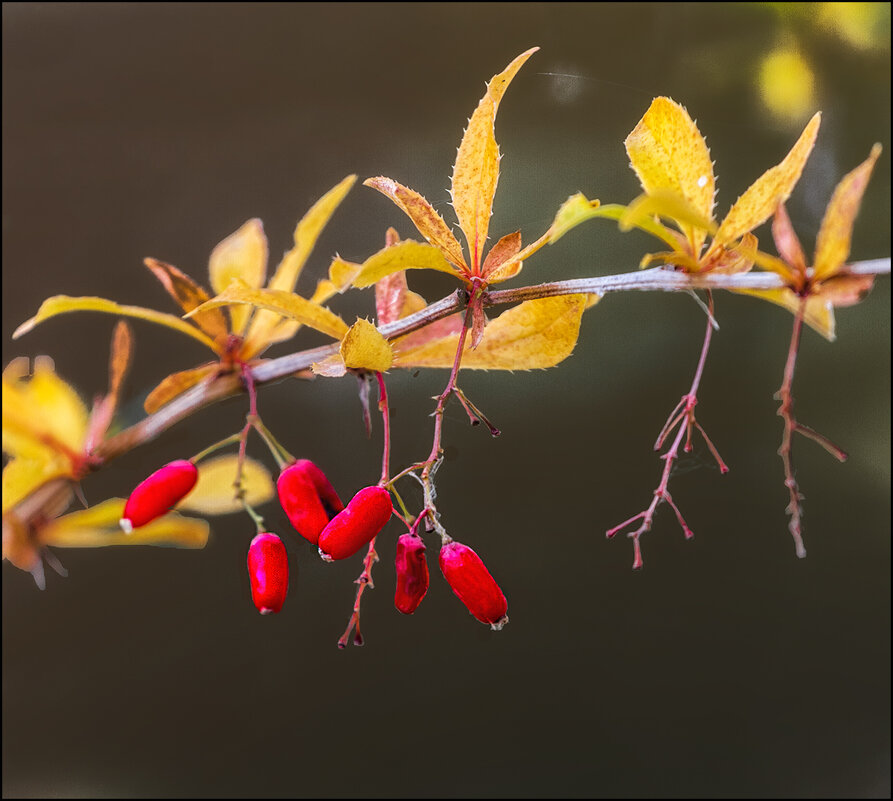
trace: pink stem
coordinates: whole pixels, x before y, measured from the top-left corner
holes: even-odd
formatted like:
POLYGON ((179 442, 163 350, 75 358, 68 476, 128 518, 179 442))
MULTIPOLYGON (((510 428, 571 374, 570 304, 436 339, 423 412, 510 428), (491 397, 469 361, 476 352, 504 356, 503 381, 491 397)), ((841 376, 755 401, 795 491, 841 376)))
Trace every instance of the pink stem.
POLYGON ((346 629, 339 639, 337 644, 339 649, 345 649, 352 630, 356 629, 353 639, 354 646, 361 646, 365 643, 360 628, 360 607, 362 595, 366 588, 374 588, 371 573, 372 566, 378 559, 375 546, 376 537, 370 541, 364 563, 363 571, 355 582, 358 586, 353 610, 346 629))
POLYGON ((376 371, 375 374, 378 384, 379 392, 379 409, 382 414, 383 424, 383 440, 382 473, 379 485, 384 486, 389 482, 389 471, 390 449, 391 443, 389 417, 389 408, 387 391, 383 373, 376 371))

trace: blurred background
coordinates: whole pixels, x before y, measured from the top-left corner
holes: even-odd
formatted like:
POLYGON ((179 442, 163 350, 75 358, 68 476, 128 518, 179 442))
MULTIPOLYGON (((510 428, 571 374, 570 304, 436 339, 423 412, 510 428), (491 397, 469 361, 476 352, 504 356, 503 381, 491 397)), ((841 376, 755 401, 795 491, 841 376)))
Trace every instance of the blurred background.
MULTIPOLYGON (((418 613, 406 619, 393 608, 395 522, 380 539, 381 560, 363 604, 364 648, 335 649, 352 605, 361 558, 324 565, 273 503, 262 510, 289 547, 293 582, 282 614, 261 618, 250 602, 244 559, 254 528, 245 515, 216 518, 206 550, 127 548, 57 552, 71 576, 49 575, 45 593, 9 564, 3 566, 3 795, 71 797, 890 796, 890 279, 883 278, 861 306, 838 311, 838 342, 805 332, 795 385, 798 417, 850 451, 843 466, 806 439, 795 442, 795 462, 805 501, 806 560, 796 560, 787 527, 776 401, 792 320, 787 311, 743 297, 718 297, 719 324, 699 397, 698 416, 732 470, 721 478, 702 442, 680 464, 669 488, 697 536, 688 543, 665 505, 643 541, 645 570, 633 573, 631 543, 603 532, 648 505, 663 466, 651 448, 661 424, 692 380, 705 318, 689 296, 610 296, 586 314, 575 354, 556 369, 527 373, 463 373, 461 386, 504 432, 494 441, 450 404, 445 421, 446 462, 438 475, 439 507, 449 532, 478 551, 508 596, 511 623, 497 635, 470 617, 438 573, 435 540, 428 540, 432 586, 418 613)), ((205 283, 210 249, 250 217, 263 218, 274 266, 300 215, 346 174, 390 176, 426 195, 449 221, 449 175, 462 130, 491 76, 533 44, 541 47, 514 80, 500 109, 496 134, 504 155, 491 230, 495 238, 520 227, 526 242, 541 234, 564 199, 578 190, 607 202, 629 202, 639 190, 621 143, 656 95, 671 95, 696 118, 717 164, 719 217, 754 179, 784 156, 815 109, 825 112, 817 145, 788 209, 809 253, 832 187, 879 142, 885 146, 855 228, 853 259, 890 256, 890 10, 888 4, 3 4, 3 360, 46 353, 87 399, 106 388, 111 316, 63 315, 13 343, 9 335, 49 294, 96 295, 175 312, 141 259, 156 256, 205 283)), ((259 394, 262 417, 292 452, 319 463, 345 498, 378 477, 381 425, 366 440, 353 380, 278 383, 259 394)), ((512 285, 633 270, 654 241, 594 220, 531 259, 512 285)), ((147 473, 238 429, 245 399, 233 399, 193 417, 83 483, 90 502, 127 493, 147 473)), ((298 290, 309 293, 335 253, 359 261, 382 246, 386 226, 417 237, 407 219, 377 192, 357 186, 338 210, 307 265, 298 290)), ((142 398, 164 375, 208 360, 203 348, 171 331, 135 321, 136 354, 122 422, 139 420, 142 398)), ((447 373, 391 374, 395 468, 423 458, 430 450, 432 401, 447 373)), ((347 320, 374 312, 372 290, 336 298, 331 306, 347 320)), ((432 301, 454 289, 445 276, 410 276, 411 286, 432 301)), ((304 333, 271 356, 321 341, 304 333)), ((409 481, 404 494, 417 510, 421 499, 409 481)), ((274 465, 256 440, 251 454, 274 465)))

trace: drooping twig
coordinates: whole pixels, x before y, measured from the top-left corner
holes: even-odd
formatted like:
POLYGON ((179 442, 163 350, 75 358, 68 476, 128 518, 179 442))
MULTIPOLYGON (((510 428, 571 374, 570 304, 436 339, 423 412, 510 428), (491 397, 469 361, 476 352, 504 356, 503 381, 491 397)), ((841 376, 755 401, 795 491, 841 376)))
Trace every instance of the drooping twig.
POLYGON ((695 418, 694 410, 697 403, 697 395, 711 341, 714 322, 713 317, 714 305, 712 292, 708 291, 708 319, 703 344, 694 377, 690 388, 670 414, 654 445, 654 450, 660 450, 674 429, 679 426, 671 447, 660 457, 665 463, 660 482, 653 494, 651 504, 644 510, 606 532, 607 538, 612 538, 619 532, 638 520, 642 521, 639 527, 626 535, 633 540, 634 548, 633 569, 640 569, 643 564, 640 541, 641 536, 651 528, 655 511, 662 502, 666 502, 673 510, 686 538, 690 539, 694 536, 668 491, 668 486, 673 467, 678 457, 680 445, 685 452, 691 452, 692 433, 695 428, 700 432, 723 474, 729 469, 723 461, 714 445, 695 418))

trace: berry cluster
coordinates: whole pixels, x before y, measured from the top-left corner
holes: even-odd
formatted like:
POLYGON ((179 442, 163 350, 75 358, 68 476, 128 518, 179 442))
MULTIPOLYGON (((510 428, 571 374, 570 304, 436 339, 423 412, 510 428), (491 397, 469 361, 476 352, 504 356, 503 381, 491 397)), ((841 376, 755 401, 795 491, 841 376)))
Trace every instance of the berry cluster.
MULTIPOLYGON (((278 499, 294 529, 318 549, 321 558, 328 562, 349 558, 375 539, 394 513, 390 492, 381 485, 365 487, 355 494, 346 507, 321 469, 311 461, 304 459, 292 462, 281 471, 277 484, 278 499)), ((508 621, 506 598, 476 552, 467 546, 445 537, 438 560, 442 573, 453 591, 475 618, 498 631, 508 621)), ((120 525, 127 534, 167 513, 191 492, 198 480, 198 469, 193 460, 177 460, 162 467, 139 484, 129 496, 120 525)), ((283 608, 288 588, 288 559, 284 543, 276 534, 259 530, 249 545, 247 560, 252 598, 260 614, 278 613, 283 608)), ((395 564, 396 576, 395 607, 403 614, 414 614, 428 591, 429 577, 424 544, 418 532, 421 515, 411 530, 398 538, 395 564)))

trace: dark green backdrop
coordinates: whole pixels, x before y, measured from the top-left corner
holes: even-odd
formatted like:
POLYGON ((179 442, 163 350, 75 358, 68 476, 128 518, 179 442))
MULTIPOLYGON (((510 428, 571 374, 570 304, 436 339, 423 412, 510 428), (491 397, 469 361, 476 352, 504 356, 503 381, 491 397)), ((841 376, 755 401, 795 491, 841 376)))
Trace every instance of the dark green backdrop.
MULTIPOLYGON (((775 402, 792 318, 782 310, 741 297, 718 297, 720 324, 700 395, 699 416, 732 469, 721 478, 703 447, 683 462, 670 488, 697 536, 687 544, 666 507, 644 540, 646 569, 633 574, 628 540, 604 541, 604 531, 647 504, 662 467, 650 447, 663 419, 690 383, 705 320, 688 296, 611 296, 586 314, 575 355, 544 373, 469 373, 461 385, 505 433, 494 442, 451 405, 444 425, 448 459, 438 477, 440 508, 449 531, 481 553, 509 597, 511 623, 497 635, 468 616, 433 566, 430 596, 410 619, 392 609, 394 523, 364 607, 365 648, 335 649, 351 606, 359 560, 325 566, 300 537, 288 538, 294 581, 282 615, 261 619, 249 601, 244 561, 253 526, 246 517, 216 518, 207 550, 116 549, 59 553, 71 577, 50 576, 46 593, 8 564, 3 567, 3 796, 889 796, 890 285, 886 277, 860 307, 839 312, 836 344, 806 332, 796 382, 799 415, 853 454, 842 466, 806 440, 796 442, 797 475, 805 492, 807 560, 797 561, 787 532, 775 402)), ((86 397, 104 389, 111 317, 86 314, 52 320, 14 344, 9 335, 49 294, 94 294, 173 311, 141 259, 155 255, 203 280, 211 247, 253 215, 264 219, 273 258, 288 247, 293 224, 317 197, 347 174, 388 175, 422 192, 448 217, 448 179, 461 132, 489 77, 527 47, 541 45, 507 93, 496 127, 504 158, 492 230, 497 236, 520 227, 528 241, 545 229, 562 200, 579 189, 606 202, 627 202, 639 192, 621 143, 656 94, 671 94, 696 117, 717 163, 720 215, 752 180, 786 153, 803 124, 776 126, 762 110, 753 82, 758 61, 779 42, 797 41, 815 70, 823 130, 789 209, 809 248, 834 183, 880 140, 885 147, 856 228, 854 258, 890 255, 890 65, 888 9, 875 46, 861 51, 813 23, 817 12, 787 19, 761 5, 411 4, 344 5, 3 4, 3 358, 48 353, 86 397)), ((286 382, 261 392, 261 413, 292 451, 318 461, 345 496, 377 477, 381 428, 365 440, 352 381, 286 382)), ((179 426, 83 484, 90 501, 127 493, 144 474, 237 429, 246 404, 233 399, 179 426)), ((528 261, 523 282, 632 270, 652 241, 594 221, 528 261)), ((398 210, 370 189, 353 189, 320 241, 299 288, 309 292, 334 253, 360 260, 381 246, 387 225, 414 234, 398 210)), ((396 466, 422 458, 430 447, 432 401, 447 374, 392 375, 396 466)), ((136 420, 140 396, 166 374, 206 359, 197 343, 137 321, 130 415, 136 420)), ((347 319, 373 310, 369 291, 332 304, 347 319)), ((413 286, 432 300, 453 288, 436 278, 413 286)), ((271 505, 268 522, 287 537, 285 516, 271 505)))

